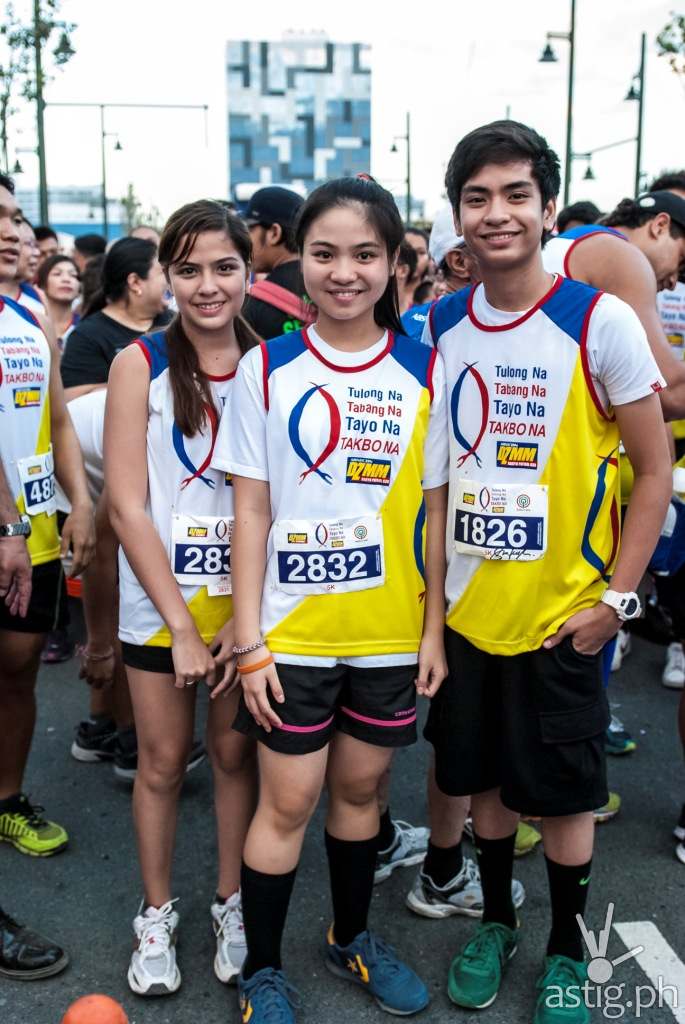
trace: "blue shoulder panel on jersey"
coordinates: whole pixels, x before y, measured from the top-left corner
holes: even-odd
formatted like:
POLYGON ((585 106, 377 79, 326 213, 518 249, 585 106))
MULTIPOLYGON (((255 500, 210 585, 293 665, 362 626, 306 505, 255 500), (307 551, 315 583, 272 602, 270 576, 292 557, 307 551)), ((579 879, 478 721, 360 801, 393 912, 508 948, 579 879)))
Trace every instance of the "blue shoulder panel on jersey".
POLYGON ((20 283, 20 292, 30 297, 39 302, 41 302, 40 296, 34 287, 27 282, 20 283))
POLYGON ((2 302, 23 318, 29 323, 42 329, 40 324, 35 315, 29 309, 7 296, 2 296, 2 302))
POLYGON ((149 356, 150 366, 150 377, 152 381, 168 368, 168 354, 167 350, 165 332, 161 330, 150 334, 142 336, 138 340, 142 347, 144 347, 149 356))
POLYGON ((467 314, 467 304, 471 289, 471 285, 439 300, 433 308, 431 324, 434 345, 438 341, 442 334, 461 321, 467 314))
POLYGON ((394 342, 390 355, 414 377, 423 387, 428 387, 428 372, 433 356, 433 349, 417 340, 404 335, 394 335, 394 342))
POLYGON ((276 370, 294 360, 306 350, 302 331, 296 331, 271 339, 265 343, 268 362, 268 374, 270 375, 276 370))
POLYGON ((589 225, 580 225, 556 236, 561 239, 575 240, 586 236, 590 234, 608 233, 624 239, 626 236, 618 230, 604 225, 596 224, 589 225))
POLYGON ((401 317, 401 321, 403 328, 405 334, 415 340, 421 340, 424 327, 432 301, 413 307, 406 311, 401 317))
POLYGON ((561 285, 547 301, 540 307, 542 312, 577 343, 580 343, 583 326, 588 309, 598 293, 598 290, 584 283, 563 277, 561 285))

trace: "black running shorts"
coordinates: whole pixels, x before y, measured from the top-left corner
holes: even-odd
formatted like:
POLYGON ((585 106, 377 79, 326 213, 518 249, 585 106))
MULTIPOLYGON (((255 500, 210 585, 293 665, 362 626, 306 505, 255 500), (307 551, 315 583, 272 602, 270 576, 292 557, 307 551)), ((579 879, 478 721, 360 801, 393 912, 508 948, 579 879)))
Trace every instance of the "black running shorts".
POLYGON ((63 569, 60 559, 55 560, 33 567, 31 597, 26 617, 22 618, 17 615, 11 615, 5 603, 4 598, 0 598, 0 630, 37 634, 47 633, 56 627, 60 606, 66 603, 67 596, 63 569))
POLYGON ((284 724, 268 733, 255 722, 242 697, 233 728, 257 739, 271 749, 286 754, 305 754, 321 749, 330 741, 333 731, 337 729, 369 744, 384 747, 400 747, 410 745, 416 741, 416 665, 362 668, 339 664, 330 668, 291 665, 279 663, 276 667, 285 696, 284 704, 277 704, 269 694, 270 704, 284 724))
POLYGON ((122 642, 122 659, 125 666, 154 673, 176 675, 173 663, 171 648, 169 647, 138 645, 122 642))
POLYGON ((568 637, 552 650, 542 649, 509 657, 484 653, 448 627, 445 639, 449 675, 431 704, 424 735, 435 748, 437 786, 445 793, 453 796, 476 794, 500 787, 502 801, 509 809, 536 816, 568 815, 598 809, 608 801, 604 739, 610 716, 602 679, 602 655, 587 656, 576 651, 568 637))

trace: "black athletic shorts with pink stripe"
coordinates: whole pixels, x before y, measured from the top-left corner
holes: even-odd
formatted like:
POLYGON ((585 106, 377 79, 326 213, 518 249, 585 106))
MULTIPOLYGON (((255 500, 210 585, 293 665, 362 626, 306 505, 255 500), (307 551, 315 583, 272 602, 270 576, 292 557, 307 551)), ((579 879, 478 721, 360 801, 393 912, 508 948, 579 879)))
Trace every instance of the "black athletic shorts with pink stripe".
POLYGON ((276 704, 269 691, 270 704, 284 724, 268 733, 256 723, 242 697, 233 729, 254 737, 270 749, 287 754, 304 754, 320 750, 330 742, 334 730, 339 730, 369 744, 385 747, 404 747, 416 742, 416 665, 362 668, 341 664, 328 668, 278 663, 277 670, 285 698, 284 704, 276 704))

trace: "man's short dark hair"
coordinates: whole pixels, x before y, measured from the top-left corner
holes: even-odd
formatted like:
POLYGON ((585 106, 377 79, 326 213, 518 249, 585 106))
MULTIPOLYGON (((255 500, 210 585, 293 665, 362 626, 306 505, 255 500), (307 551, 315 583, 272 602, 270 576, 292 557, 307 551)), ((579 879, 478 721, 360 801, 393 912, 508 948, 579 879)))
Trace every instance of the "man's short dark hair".
POLYGON ((51 227, 43 225, 39 225, 34 230, 36 241, 40 242, 48 239, 52 239, 58 242, 59 240, 56 232, 51 227))
POLYGON ((601 212, 597 206, 590 201, 580 201, 571 204, 560 211, 557 216, 557 229, 560 234, 565 231, 569 223, 575 221, 585 225, 596 224, 601 216, 601 212))
POLYGON ((651 192, 676 189, 685 192, 685 170, 668 171, 663 173, 651 183, 648 191, 651 192))
POLYGON ((414 281, 418 264, 418 256, 415 250, 410 243, 403 239, 399 246, 398 255, 398 264, 405 265, 409 267, 408 282, 414 281))
POLYGON ((74 241, 74 246, 80 254, 86 257, 92 257, 105 252, 107 246, 107 242, 105 238, 98 234, 94 233, 92 234, 87 234, 76 237, 74 241))
POLYGON ((410 233, 415 234, 421 236, 424 240, 428 249, 429 241, 429 234, 422 228, 411 225, 407 225, 405 228, 405 235, 410 233))
POLYGON ((543 206, 551 199, 556 198, 560 187, 559 159, 543 137, 530 127, 512 120, 501 120, 476 128, 459 141, 449 161, 445 181, 448 197, 453 209, 458 210, 462 190, 466 182, 483 167, 489 164, 503 164, 521 161, 530 162, 533 176, 540 190, 543 206))
POLYGON ((15 187, 13 179, 9 176, 4 173, 0 172, 0 187, 7 189, 10 193, 14 195, 15 191, 15 187))

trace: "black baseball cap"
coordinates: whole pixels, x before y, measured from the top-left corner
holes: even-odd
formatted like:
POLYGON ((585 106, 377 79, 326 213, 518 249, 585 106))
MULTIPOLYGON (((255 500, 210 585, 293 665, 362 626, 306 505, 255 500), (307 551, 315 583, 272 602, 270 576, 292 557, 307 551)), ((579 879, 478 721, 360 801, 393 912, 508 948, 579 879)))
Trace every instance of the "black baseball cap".
POLYGON ((639 195, 636 201, 640 209, 657 214, 663 212, 669 214, 672 221, 676 223, 685 231, 685 198, 667 190, 660 190, 639 195))
POLYGON ((248 226, 259 224, 267 226, 278 224, 285 228, 291 228, 304 201, 299 194, 289 189, 279 186, 267 186, 256 191, 250 199, 243 216, 248 226))

